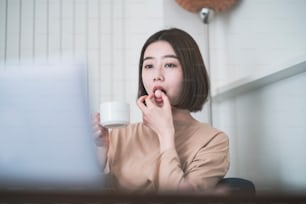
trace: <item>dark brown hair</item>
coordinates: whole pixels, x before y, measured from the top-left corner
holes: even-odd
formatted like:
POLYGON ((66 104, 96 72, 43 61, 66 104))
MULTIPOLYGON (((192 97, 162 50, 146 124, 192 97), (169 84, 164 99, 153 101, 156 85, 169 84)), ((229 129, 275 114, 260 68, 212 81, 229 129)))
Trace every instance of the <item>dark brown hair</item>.
POLYGON ((183 86, 178 102, 175 107, 183 109, 188 109, 189 111, 194 112, 201 110, 208 97, 209 91, 209 79, 202 56, 198 46, 194 39, 186 32, 182 30, 176 28, 172 28, 159 31, 152 35, 148 39, 143 46, 141 52, 139 63, 139 71, 138 94, 138 98, 143 95, 148 95, 145 89, 142 79, 142 70, 144 53, 147 47, 151 44, 157 41, 166 41, 171 45, 175 52, 182 67, 183 73, 183 86))

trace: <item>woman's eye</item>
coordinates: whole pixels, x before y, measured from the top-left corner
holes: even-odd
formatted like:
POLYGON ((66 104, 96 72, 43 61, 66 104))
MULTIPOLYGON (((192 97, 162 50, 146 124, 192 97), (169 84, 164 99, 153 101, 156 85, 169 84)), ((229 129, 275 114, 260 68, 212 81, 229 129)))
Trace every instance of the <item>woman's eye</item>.
POLYGON ((172 63, 168 63, 164 65, 166 66, 164 67, 172 68, 176 67, 176 64, 172 63))
POLYGON ((145 67, 143 68, 148 69, 153 68, 153 65, 151 64, 147 64, 143 66, 145 67))

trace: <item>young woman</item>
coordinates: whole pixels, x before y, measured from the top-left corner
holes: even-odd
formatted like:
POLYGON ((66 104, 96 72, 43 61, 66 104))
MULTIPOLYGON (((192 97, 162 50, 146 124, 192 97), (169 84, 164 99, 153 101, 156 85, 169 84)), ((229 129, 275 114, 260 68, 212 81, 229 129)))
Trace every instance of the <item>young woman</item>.
POLYGON ((101 162, 105 162, 105 172, 110 174, 113 187, 117 192, 136 193, 207 192, 213 190, 218 181, 224 177, 229 167, 229 146, 228 137, 221 131, 212 127, 208 124, 200 122, 192 117, 191 113, 201 110, 208 97, 209 89, 209 80, 199 48, 193 38, 183 30, 174 28, 159 31, 151 36, 145 43, 141 51, 139 66, 139 87, 137 104, 143 115, 143 122, 129 125, 125 128, 109 130, 99 125, 100 115, 96 113, 95 126, 97 139, 102 141, 99 150, 101 157, 101 162))

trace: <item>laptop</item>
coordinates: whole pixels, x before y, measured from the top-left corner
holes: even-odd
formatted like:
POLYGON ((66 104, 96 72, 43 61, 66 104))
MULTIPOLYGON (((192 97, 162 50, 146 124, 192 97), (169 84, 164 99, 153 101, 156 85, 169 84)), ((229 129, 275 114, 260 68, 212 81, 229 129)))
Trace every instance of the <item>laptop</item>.
POLYGON ((72 63, 51 63, 47 64, 33 64, 0 66, 0 189, 11 190, 70 190, 104 190, 104 178, 103 171, 97 160, 95 145, 92 134, 91 117, 87 84, 87 68, 84 64, 72 63))

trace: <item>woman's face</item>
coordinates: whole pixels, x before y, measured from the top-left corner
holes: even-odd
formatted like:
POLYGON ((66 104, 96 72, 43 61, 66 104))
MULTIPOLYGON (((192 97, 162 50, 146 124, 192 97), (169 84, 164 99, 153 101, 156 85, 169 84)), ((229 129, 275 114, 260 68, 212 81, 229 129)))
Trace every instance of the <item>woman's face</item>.
POLYGON ((157 90, 163 91, 168 97, 172 105, 177 105, 179 96, 182 89, 183 75, 183 71, 180 63, 172 47, 168 42, 164 41, 158 41, 149 45, 146 49, 144 53, 142 72, 142 78, 144 86, 149 95, 157 90))

